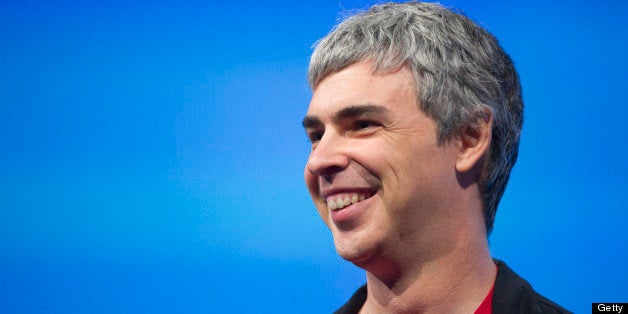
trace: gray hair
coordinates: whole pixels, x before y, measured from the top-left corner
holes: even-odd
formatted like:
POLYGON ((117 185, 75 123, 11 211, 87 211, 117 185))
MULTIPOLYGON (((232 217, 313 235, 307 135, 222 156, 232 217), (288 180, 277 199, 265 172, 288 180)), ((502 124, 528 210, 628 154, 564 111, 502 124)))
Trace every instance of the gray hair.
POLYGON ((415 80, 418 104, 422 111, 436 122, 440 145, 462 134, 469 128, 473 128, 480 119, 493 118, 491 145, 485 157, 480 185, 487 236, 492 230, 497 206, 504 192, 512 169, 517 159, 520 134, 523 122, 523 104, 519 79, 511 59, 500 46, 496 38, 461 13, 449 10, 436 3, 411 2, 407 3, 389 3, 373 6, 369 10, 355 14, 338 24, 328 35, 318 42, 310 61, 308 76, 310 87, 314 90, 319 82, 328 75, 357 62, 369 60, 373 61, 373 73, 386 73, 407 65, 412 70, 415 80))

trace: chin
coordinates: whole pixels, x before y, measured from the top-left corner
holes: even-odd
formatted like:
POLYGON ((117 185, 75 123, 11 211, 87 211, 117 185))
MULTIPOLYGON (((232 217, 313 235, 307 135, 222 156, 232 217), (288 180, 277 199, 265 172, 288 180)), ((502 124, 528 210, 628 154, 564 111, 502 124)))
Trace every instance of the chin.
POLYGON ((344 241, 340 241, 335 239, 335 245, 337 253, 345 260, 354 264, 359 267, 368 263, 374 256, 376 251, 374 246, 364 244, 354 240, 344 241))

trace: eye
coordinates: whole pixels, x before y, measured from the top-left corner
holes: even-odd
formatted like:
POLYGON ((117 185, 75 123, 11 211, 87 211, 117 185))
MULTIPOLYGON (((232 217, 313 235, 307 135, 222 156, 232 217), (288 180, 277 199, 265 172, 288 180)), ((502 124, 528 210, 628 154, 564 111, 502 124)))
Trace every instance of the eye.
POLYGON ((357 120, 354 124, 354 130, 359 130, 366 129, 374 127, 376 127, 382 125, 374 121, 368 120, 357 120))
POLYGON ((324 132, 322 131, 312 131, 307 133, 310 142, 314 143, 319 141, 322 139, 324 132))

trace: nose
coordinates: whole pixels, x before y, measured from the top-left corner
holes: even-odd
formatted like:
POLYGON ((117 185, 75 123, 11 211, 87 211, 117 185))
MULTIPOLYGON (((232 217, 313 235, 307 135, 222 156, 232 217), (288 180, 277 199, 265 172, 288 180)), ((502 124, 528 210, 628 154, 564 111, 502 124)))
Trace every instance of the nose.
POLYGON ((345 138, 334 132, 330 131, 325 133, 319 142, 313 147, 306 165, 306 170, 311 174, 318 177, 323 177, 329 180, 336 173, 340 172, 348 166, 350 162, 349 157, 343 152, 345 144, 345 138))

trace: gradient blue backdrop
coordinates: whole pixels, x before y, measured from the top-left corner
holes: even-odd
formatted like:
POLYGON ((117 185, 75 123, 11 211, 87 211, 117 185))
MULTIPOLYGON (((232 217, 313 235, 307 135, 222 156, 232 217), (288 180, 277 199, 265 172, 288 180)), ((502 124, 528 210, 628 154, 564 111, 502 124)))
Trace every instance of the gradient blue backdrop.
MULTIPOLYGON (((338 307, 364 280, 362 272, 336 256, 330 237, 309 199, 301 175, 310 148, 300 125, 311 94, 304 79, 312 44, 328 32, 344 9, 365 8, 375 1, 239 1, 230 4, 219 2, 3 1, 0 7, 0 312, 303 312, 326 313, 338 307)), ((498 1, 484 2, 446 0, 444 5, 457 7, 495 34, 518 65, 524 89, 526 113, 520 158, 498 212, 495 229, 490 239, 493 256, 504 259, 543 293, 575 312, 588 313, 592 302, 628 302, 626 207, 626 118, 628 1, 498 1)))

